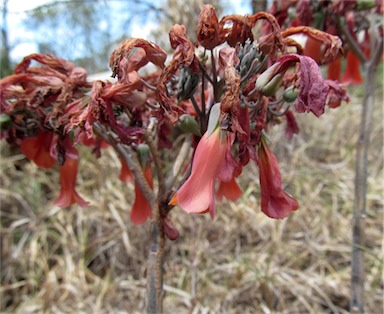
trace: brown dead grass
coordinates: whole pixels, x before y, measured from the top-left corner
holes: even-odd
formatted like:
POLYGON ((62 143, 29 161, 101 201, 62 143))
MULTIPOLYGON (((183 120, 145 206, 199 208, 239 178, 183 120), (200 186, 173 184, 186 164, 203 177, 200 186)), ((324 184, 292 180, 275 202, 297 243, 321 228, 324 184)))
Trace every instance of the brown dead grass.
MULTIPOLYGON (((328 112, 319 119, 309 115, 300 117, 301 134, 289 143, 285 142, 281 128, 273 128, 270 135, 281 166, 283 180, 287 190, 300 201, 301 208, 285 221, 270 220, 259 211, 260 204, 257 169, 253 164, 243 171, 241 179, 244 195, 237 203, 219 203, 217 218, 212 222, 207 215, 188 215, 178 209, 173 210, 172 217, 181 232, 181 238, 174 242, 166 242, 165 291, 164 309, 168 313, 347 313, 349 304, 354 166, 354 149, 358 128, 360 104, 353 102, 348 105, 328 112)), ((2 312, 28 313, 145 313, 145 276, 147 249, 147 226, 134 226, 129 219, 129 210, 133 195, 132 187, 126 188, 117 178, 119 162, 114 152, 108 149, 98 161, 88 154, 80 162, 79 191, 93 204, 85 209, 75 206, 61 211, 52 205, 59 189, 57 171, 41 171, 2 142, 1 177, 1 308, 2 312)), ((367 313, 382 313, 383 295, 382 269, 383 265, 382 237, 383 233, 383 114, 380 94, 376 110, 369 161, 368 215, 366 221, 366 280, 365 293, 367 313)))

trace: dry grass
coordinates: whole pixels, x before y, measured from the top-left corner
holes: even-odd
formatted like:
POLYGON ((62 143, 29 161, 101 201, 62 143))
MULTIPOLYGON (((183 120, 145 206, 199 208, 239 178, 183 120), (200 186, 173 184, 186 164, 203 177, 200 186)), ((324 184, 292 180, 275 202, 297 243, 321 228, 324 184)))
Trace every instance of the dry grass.
MULTIPOLYGON (((164 309, 169 313, 347 313, 349 298, 352 206, 353 202, 354 152, 359 120, 360 106, 356 101, 337 110, 329 111, 320 119, 310 116, 300 117, 301 133, 291 142, 286 144, 281 128, 275 128, 270 135, 281 166, 283 179, 287 189, 300 200, 301 208, 289 218, 282 221, 272 220, 261 214, 257 171, 255 166, 248 167, 240 179, 245 192, 241 200, 235 203, 219 203, 217 218, 212 222, 208 216, 187 215, 177 208, 171 215, 181 232, 181 239, 166 244, 165 300, 164 309)), ((41 171, 2 143, 1 175, 1 311, 11 313, 139 313, 145 311, 145 275, 147 247, 146 226, 134 226, 129 219, 129 210, 133 195, 131 187, 127 188, 118 180, 119 163, 114 151, 107 150, 98 161, 89 155, 80 162, 79 191, 93 204, 85 209, 76 206, 61 210, 51 205, 58 192, 58 174, 54 171, 41 171)), ((366 285, 365 289, 367 313, 382 313, 383 295, 382 269, 383 265, 382 237, 383 233, 383 108, 379 94, 372 135, 369 172, 366 262, 366 285)))

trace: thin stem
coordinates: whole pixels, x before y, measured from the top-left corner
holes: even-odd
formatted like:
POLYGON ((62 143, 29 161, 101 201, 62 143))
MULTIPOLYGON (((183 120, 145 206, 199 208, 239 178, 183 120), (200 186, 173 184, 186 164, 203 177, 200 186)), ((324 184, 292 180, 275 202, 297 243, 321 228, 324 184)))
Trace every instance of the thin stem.
POLYGON ((151 127, 148 127, 144 135, 154 161, 155 168, 157 175, 159 183, 159 187, 158 196, 161 200, 164 196, 165 188, 165 181, 162 164, 161 159, 159 152, 159 151, 156 147, 151 134, 151 127))
POLYGON ((344 34, 347 41, 350 47, 350 48, 359 59, 362 64, 364 64, 368 61, 367 60, 365 56, 360 48, 358 44, 351 34, 346 26, 343 22, 340 17, 337 17, 337 24, 343 34, 344 34))
POLYGON ((352 253, 351 297, 350 307, 351 313, 364 313, 364 298, 365 264, 364 256, 365 244, 365 228, 366 206, 367 184, 367 175, 368 153, 370 142, 370 137, 373 121, 373 116, 375 101, 376 77, 376 69, 383 51, 383 38, 378 39, 376 48, 373 52, 370 60, 364 64, 366 72, 365 91, 362 107, 359 135, 356 147, 355 185, 355 195, 353 213, 353 221, 352 238, 353 242, 352 253))
POLYGON ((148 301, 147 311, 151 314, 163 313, 163 299, 164 295, 163 288, 163 272, 165 236, 160 213, 161 209, 158 201, 153 208, 153 218, 150 227, 150 241, 148 261, 148 277, 147 281, 148 301))
POLYGON ((213 50, 211 50, 211 57, 212 69, 213 83, 214 95, 214 99, 215 103, 219 102, 220 101, 220 97, 218 93, 218 80, 217 76, 216 63, 214 55, 213 50))
POLYGON ((141 82, 147 87, 152 90, 156 91, 157 89, 158 88, 150 84, 143 79, 141 79, 141 82))
POLYGON ((198 115, 201 116, 202 114, 202 113, 194 96, 193 94, 190 99, 193 106, 198 115))
POLYGON ((175 182, 176 178, 180 172, 182 168, 189 153, 192 141, 192 136, 189 134, 187 134, 178 154, 176 158, 170 175, 167 179, 166 183, 166 187, 167 191, 171 189, 175 182))
POLYGON ((213 85, 213 81, 211 77, 208 74, 205 68, 201 63, 199 60, 198 65, 199 63, 199 68, 205 78, 213 85))
POLYGON ((102 125, 94 123, 93 127, 94 131, 110 144, 118 153, 124 160, 132 173, 135 179, 135 180, 149 204, 153 205, 156 197, 145 178, 144 174, 136 155, 133 152, 131 147, 120 143, 117 138, 113 137, 112 134, 108 133, 102 125))
POLYGON ((204 134, 206 129, 206 111, 205 92, 205 82, 204 75, 202 75, 201 92, 201 107, 200 124, 200 128, 201 134, 204 134))

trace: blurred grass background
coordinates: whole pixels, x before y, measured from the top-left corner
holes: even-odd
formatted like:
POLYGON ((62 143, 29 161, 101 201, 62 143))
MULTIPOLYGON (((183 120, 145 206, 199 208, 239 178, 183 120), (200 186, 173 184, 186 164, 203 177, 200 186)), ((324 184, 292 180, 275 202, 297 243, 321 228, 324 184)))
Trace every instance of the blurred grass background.
MULTIPOLYGON (((350 104, 326 112, 319 120, 312 115, 298 115, 301 133, 289 142, 285 141, 283 126, 271 128, 269 135, 280 164, 284 186, 300 203, 300 209, 287 219, 280 221, 270 219, 260 212, 260 193, 256 165, 249 165, 239 180, 245 194, 235 203, 218 203, 218 214, 214 222, 206 215, 187 215, 177 207, 170 215, 182 234, 176 242, 167 241, 166 246, 164 311, 171 313, 347 313, 349 305, 351 260, 352 213, 354 193, 354 171, 355 149, 360 119, 362 87, 350 89, 352 95, 350 104)), ((80 173, 78 177, 78 190, 92 205, 86 208, 75 206, 62 210, 52 205, 59 192, 58 174, 56 170, 40 170, 16 150, 1 142, 1 279, 1 312, 7 313, 145 313, 147 237, 147 226, 134 226, 129 219, 129 211, 133 201, 133 187, 122 184, 118 179, 120 164, 116 155, 110 148, 104 151, 101 158, 97 159, 87 150, 81 149, 80 173)), ((381 64, 374 125, 372 130, 369 156, 368 207, 366 222, 366 277, 365 296, 367 313, 382 313, 383 309, 383 140, 383 113, 382 68, 381 64)))

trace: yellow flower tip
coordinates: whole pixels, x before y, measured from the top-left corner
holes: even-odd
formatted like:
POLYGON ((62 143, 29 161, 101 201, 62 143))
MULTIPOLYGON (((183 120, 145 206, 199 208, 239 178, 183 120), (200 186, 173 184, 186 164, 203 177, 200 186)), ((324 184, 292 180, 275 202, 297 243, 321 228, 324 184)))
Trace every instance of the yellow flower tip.
POLYGON ((176 193, 169 202, 168 205, 175 206, 176 206, 178 202, 177 201, 177 193, 176 193))

